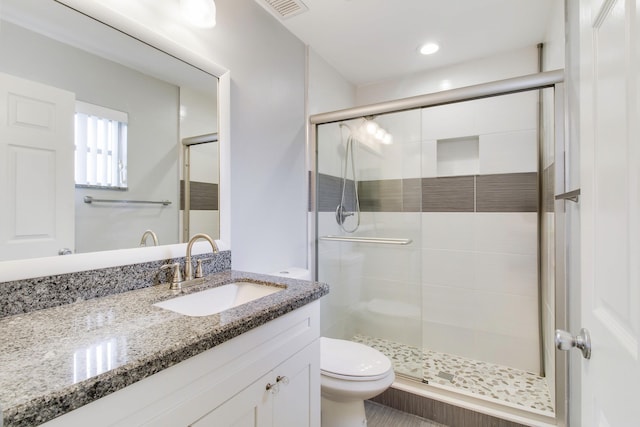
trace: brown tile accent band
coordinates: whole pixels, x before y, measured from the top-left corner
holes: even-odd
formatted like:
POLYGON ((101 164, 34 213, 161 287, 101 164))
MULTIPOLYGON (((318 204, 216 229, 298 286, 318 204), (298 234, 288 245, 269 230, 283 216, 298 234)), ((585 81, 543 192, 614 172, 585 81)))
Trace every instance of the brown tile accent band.
POLYGON ((422 212, 474 212, 474 176, 461 176, 459 177, 422 178, 422 212))
MULTIPOLYGON (((537 172, 522 173, 429 178, 359 181, 358 188, 361 210, 365 212, 536 212, 538 203, 537 180, 537 172)), ((318 211, 323 212, 334 212, 340 201, 342 186, 342 178, 319 174, 318 179, 318 211)), ((355 207, 352 181, 348 179, 346 189, 347 210, 353 211, 355 207)))
POLYGON ((538 207, 538 190, 537 173, 532 172, 530 173, 519 173, 488 175, 480 175, 476 177, 476 212, 536 212, 538 207))
MULTIPOLYGON (((342 178, 324 174, 318 174, 317 186, 318 212, 335 212, 336 209, 341 200, 342 188, 342 178)), ((349 211, 355 211, 355 206, 354 186, 352 180, 347 180, 345 187, 345 208, 349 211)), ((362 202, 362 196, 360 196, 361 204, 362 202)))
MULTIPOLYGON (((214 183, 191 181, 190 186, 191 193, 190 206, 190 210, 218 210, 219 208, 218 184, 214 183)), ((184 180, 180 180, 180 209, 184 211, 184 180)))
POLYGON ((403 204, 402 209, 403 212, 421 212, 423 199, 422 190, 423 183, 421 178, 417 178, 413 179, 402 179, 402 200, 403 204))
POLYGON ((359 182, 359 193, 361 210, 365 212, 402 212, 402 208, 403 202, 402 198, 403 194, 402 189, 402 180, 396 179, 390 180, 363 181, 359 182))
POLYGON ((524 425, 491 416, 435 400, 413 394, 405 391, 389 388, 383 393, 370 400, 389 407, 449 426, 462 427, 526 427, 524 425))

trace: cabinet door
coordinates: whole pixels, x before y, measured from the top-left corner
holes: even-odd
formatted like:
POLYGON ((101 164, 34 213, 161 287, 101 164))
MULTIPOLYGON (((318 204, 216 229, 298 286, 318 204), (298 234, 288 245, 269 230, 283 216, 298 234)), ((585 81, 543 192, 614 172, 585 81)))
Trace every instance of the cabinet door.
POLYGON ((320 404, 319 341, 316 340, 276 368, 272 373, 278 384, 278 391, 273 397, 273 425, 280 427, 318 427, 320 423, 320 404))
POLYGON ((215 409, 189 426, 196 427, 272 427, 272 408, 273 404, 272 393, 267 390, 267 385, 273 375, 270 373, 262 377, 215 409))
POLYGON ((319 340, 315 341, 281 364, 276 368, 191 425, 193 427, 319 427, 320 423, 320 401, 319 340))

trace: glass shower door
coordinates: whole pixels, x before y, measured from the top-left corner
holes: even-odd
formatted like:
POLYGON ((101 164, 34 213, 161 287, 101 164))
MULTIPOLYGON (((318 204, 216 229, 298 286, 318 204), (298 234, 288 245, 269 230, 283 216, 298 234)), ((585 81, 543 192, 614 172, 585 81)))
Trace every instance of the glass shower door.
POLYGON ((332 287, 329 296, 323 300, 322 333, 326 336, 363 342, 385 353, 393 362, 397 374, 422 379, 422 350, 421 311, 422 301, 421 282, 422 200, 421 169, 422 159, 420 110, 409 111, 320 125, 317 130, 317 249, 318 280, 326 282, 332 287))

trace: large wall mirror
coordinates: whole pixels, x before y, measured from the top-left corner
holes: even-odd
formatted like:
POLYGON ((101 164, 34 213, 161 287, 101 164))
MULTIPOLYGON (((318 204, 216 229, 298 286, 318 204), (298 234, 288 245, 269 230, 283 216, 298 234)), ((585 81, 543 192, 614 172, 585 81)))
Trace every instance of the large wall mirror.
POLYGON ((197 189, 197 197, 188 197, 191 222, 197 224, 198 230, 219 238, 219 154, 217 137, 191 151, 191 184, 185 186, 183 180, 183 141, 204 135, 216 135, 218 131, 217 77, 56 2, 3 0, 0 18, 0 122, 0 172, 0 261, 129 248, 152 244, 167 245, 185 241, 182 209, 185 205, 184 188, 197 189), (113 138, 123 131, 125 136, 113 142, 113 138))

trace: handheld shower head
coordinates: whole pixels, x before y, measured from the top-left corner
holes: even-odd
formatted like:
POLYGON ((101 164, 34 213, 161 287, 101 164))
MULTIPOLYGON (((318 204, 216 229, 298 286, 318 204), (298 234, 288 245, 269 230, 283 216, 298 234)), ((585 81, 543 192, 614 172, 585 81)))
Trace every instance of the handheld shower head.
POLYGON ((340 202, 336 209, 335 217, 337 222, 342 230, 348 233, 353 233, 358 229, 360 222, 360 208, 358 192, 358 182, 356 172, 355 150, 354 146, 356 141, 353 134, 352 129, 347 125, 341 122, 340 126, 349 129, 349 135, 346 142, 343 173, 342 180, 342 189, 340 202), (351 165, 355 200, 355 212, 349 212, 345 206, 347 178, 348 173, 349 157, 351 165), (355 216, 357 222, 353 228, 347 228, 345 225, 346 218, 355 216))

